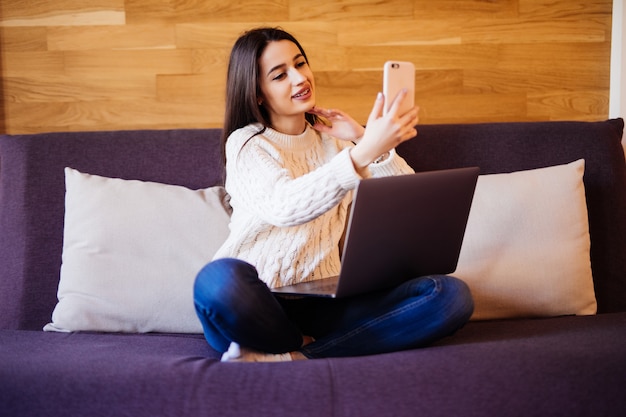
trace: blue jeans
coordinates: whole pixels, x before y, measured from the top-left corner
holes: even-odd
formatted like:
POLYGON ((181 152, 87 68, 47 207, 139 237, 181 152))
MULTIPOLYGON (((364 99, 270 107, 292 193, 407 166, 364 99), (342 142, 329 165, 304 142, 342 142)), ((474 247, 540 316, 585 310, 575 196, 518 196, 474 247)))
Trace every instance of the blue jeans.
POLYGON ((382 353, 422 347, 455 332, 469 320, 474 307, 469 289, 464 282, 453 277, 442 275, 415 278, 391 289, 343 299, 334 299, 310 297, 288 298, 273 294, 259 278, 255 267, 241 260, 228 258, 214 261, 205 266, 197 276, 194 287, 194 301, 197 314, 202 324, 206 340, 216 351, 225 352, 233 340, 243 346, 270 353, 299 351, 309 358, 355 356, 382 353), (313 336, 315 341, 303 347, 303 335, 313 336))

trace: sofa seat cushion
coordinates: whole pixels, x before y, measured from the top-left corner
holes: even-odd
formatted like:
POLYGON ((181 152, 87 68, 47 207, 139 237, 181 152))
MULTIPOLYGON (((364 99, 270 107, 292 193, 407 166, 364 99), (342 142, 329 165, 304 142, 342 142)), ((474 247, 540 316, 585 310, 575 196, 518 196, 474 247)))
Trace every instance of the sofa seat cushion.
POLYGON ((364 417, 425 415, 432 416, 508 416, 533 415, 573 417, 591 416, 622 417, 626 406, 623 389, 626 384, 626 313, 589 316, 571 316, 543 319, 470 322, 457 333, 428 348, 372 356, 277 363, 219 363, 219 357, 199 335, 56 333, 28 331, 0 331, 0 402, 6 415, 33 416, 90 415, 131 415, 136 417, 160 415, 192 416, 207 415, 221 416, 252 415, 293 416, 294 412, 305 417, 356 415, 364 417), (384 401, 389 397, 397 400, 401 392, 402 401, 384 401))

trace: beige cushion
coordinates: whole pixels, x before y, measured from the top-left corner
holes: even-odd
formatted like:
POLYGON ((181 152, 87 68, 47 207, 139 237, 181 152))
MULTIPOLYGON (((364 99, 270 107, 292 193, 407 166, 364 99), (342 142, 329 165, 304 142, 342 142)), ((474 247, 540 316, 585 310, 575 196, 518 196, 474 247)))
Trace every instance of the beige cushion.
POLYGON ((62 267, 58 293, 59 301, 45 330, 59 331, 160 332, 201 333, 202 329, 194 310, 192 289, 196 274, 208 262, 227 236, 230 211, 223 187, 214 187, 195 191, 179 186, 129 180, 115 179, 85 174, 66 167, 66 205, 62 267))
POLYGON ((538 317, 577 314, 581 315, 594 314, 597 310, 590 260, 590 242, 584 185, 582 179, 584 172, 584 160, 579 160, 570 164, 507 174, 484 175, 479 177, 457 270, 454 275, 468 282, 475 300, 475 312, 472 318, 476 320, 521 317, 538 317))

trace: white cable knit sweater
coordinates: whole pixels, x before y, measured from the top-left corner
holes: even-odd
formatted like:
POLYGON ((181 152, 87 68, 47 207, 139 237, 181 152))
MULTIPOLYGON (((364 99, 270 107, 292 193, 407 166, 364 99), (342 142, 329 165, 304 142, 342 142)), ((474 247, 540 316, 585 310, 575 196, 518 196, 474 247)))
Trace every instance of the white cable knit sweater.
MULTIPOLYGON (((270 128, 255 136, 263 128, 258 124, 253 124, 231 133, 226 144, 226 190, 230 194, 233 211, 230 224, 230 234, 213 259, 232 257, 244 260, 256 267, 262 280, 271 288, 317 279, 338 274, 340 267, 339 246, 354 189, 361 178, 355 170, 348 151, 354 144, 317 132, 308 125, 304 133, 295 136, 283 134, 270 128)), ((389 157, 381 163, 370 165, 368 176, 386 176, 413 172, 406 162, 393 151, 389 157)))

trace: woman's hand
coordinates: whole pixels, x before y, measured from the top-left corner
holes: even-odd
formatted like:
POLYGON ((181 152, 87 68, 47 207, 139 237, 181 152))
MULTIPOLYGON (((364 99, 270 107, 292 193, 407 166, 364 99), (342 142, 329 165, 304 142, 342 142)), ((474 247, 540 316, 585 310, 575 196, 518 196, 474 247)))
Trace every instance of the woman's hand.
POLYGON ((357 142, 363 135, 365 130, 363 126, 362 126, 343 111, 335 109, 326 109, 318 107, 313 107, 308 113, 323 117, 330 122, 330 126, 324 124, 319 122, 312 126, 317 131, 328 134, 338 139, 357 142))
POLYGON ((384 106, 385 98, 381 93, 379 93, 369 117, 365 131, 360 141, 355 147, 351 149, 351 155, 353 162, 358 170, 365 168, 379 157, 394 148, 401 143, 410 139, 417 135, 417 131, 415 127, 418 122, 418 115, 419 107, 414 107, 403 114, 398 114, 400 105, 407 95, 407 89, 402 89, 395 98, 387 114, 382 116, 382 110, 384 106))

